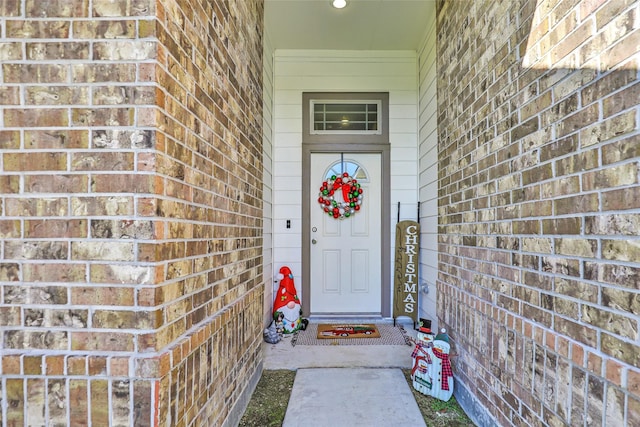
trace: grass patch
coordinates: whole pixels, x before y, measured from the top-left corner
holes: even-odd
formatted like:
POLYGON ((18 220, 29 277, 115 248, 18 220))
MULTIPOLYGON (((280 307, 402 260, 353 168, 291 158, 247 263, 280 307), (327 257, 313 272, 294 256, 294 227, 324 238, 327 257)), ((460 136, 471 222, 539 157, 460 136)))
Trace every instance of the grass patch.
POLYGON ((280 427, 283 423, 296 372, 289 370, 264 370, 261 377, 251 398, 247 408, 239 424, 240 427, 280 427))
POLYGON ((453 396, 447 402, 425 395, 414 389, 411 378, 411 369, 403 369, 403 372, 416 401, 427 426, 428 427, 472 427, 476 425, 471 421, 453 396))

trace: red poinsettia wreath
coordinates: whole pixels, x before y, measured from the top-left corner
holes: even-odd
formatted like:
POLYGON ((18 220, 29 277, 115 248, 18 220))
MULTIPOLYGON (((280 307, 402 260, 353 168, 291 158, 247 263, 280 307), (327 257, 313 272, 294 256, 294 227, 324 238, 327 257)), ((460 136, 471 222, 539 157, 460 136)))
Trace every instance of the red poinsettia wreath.
POLYGON ((356 212, 360 210, 363 196, 363 190, 357 180, 345 172, 340 176, 331 175, 331 178, 323 182, 320 191, 318 201, 322 209, 330 216, 337 219, 341 219, 348 218, 356 212))

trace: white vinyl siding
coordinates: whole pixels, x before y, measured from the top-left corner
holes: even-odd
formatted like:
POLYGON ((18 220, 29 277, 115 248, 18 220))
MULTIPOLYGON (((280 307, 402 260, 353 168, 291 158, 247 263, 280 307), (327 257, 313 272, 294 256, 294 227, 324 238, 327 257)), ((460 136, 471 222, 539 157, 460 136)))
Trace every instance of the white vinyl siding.
POLYGON ((397 201, 402 202, 402 219, 416 219, 418 192, 418 70, 416 51, 333 51, 311 50, 277 50, 275 54, 274 71, 274 204, 274 268, 286 265, 292 269, 299 293, 301 288, 301 196, 302 92, 389 92, 389 137, 391 148, 391 210, 392 224, 387 225, 392 229, 391 245, 394 244, 395 221, 397 216, 397 201), (286 219, 291 219, 291 229, 286 229, 286 219))
POLYGON ((273 50, 268 37, 265 33, 264 38, 263 65, 263 255, 263 279, 265 288, 264 307, 264 318, 265 326, 271 322, 271 310, 273 298, 274 269, 273 262, 273 248, 274 244, 273 233, 273 190, 274 186, 273 175, 273 50))
POLYGON ((428 286, 428 293, 421 292, 419 296, 420 303, 419 316, 432 320, 432 328, 437 330, 436 303, 437 299, 436 284, 438 264, 438 252, 437 248, 438 232, 438 148, 437 133, 436 36, 435 12, 429 13, 430 21, 425 23, 427 29, 424 40, 418 53, 419 71, 419 197, 421 204, 421 223, 420 284, 428 286))

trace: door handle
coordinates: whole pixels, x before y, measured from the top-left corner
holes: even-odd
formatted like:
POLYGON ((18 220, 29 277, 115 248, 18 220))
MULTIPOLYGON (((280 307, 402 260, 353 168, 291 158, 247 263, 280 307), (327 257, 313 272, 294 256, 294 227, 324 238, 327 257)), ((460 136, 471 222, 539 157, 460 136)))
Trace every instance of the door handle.
POLYGON ((312 244, 316 244, 317 242, 317 240, 316 239, 312 239, 311 243, 312 241, 312 244))

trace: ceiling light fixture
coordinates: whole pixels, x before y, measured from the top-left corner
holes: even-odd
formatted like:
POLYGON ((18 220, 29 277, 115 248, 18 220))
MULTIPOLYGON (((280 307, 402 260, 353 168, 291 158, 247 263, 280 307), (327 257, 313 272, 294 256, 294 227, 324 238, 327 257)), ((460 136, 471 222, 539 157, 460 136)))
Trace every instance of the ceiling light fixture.
POLYGON ((332 2, 332 6, 335 8, 340 9, 344 8, 347 4, 347 1, 345 0, 333 0, 332 2))

